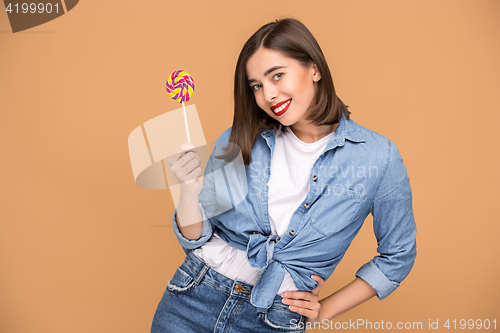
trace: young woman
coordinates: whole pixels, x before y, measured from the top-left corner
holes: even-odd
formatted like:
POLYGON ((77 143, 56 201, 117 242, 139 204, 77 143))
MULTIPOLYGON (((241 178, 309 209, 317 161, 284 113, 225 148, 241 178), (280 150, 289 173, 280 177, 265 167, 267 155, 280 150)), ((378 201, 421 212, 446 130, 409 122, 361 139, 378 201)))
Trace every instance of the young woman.
POLYGON ((197 148, 187 143, 182 144, 168 161, 181 186, 180 202, 173 216, 174 231, 187 256, 169 283, 154 317, 152 332, 302 332, 313 323, 323 323, 375 296, 383 299, 396 289, 412 268, 416 253, 416 229, 413 216, 411 191, 407 174, 397 147, 388 139, 355 123, 345 105, 336 95, 328 65, 316 40, 304 25, 294 19, 285 19, 264 25, 244 45, 237 62, 235 77, 235 108, 233 125, 220 136, 207 164, 202 188, 197 178, 202 174, 197 148), (341 259, 369 213, 373 215, 374 230, 378 243, 379 254, 360 268, 351 283, 320 301, 317 294, 341 259))

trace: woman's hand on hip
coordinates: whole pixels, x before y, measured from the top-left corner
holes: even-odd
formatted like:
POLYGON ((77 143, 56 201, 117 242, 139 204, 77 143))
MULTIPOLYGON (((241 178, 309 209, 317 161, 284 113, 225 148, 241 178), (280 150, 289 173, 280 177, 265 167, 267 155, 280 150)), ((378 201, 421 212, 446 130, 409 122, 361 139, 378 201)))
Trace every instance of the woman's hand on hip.
POLYGON ((326 282, 322 278, 316 275, 312 275, 312 277, 317 283, 318 281, 318 286, 310 292, 304 291, 287 291, 282 294, 284 304, 289 305, 290 310, 300 314, 307 317, 307 322, 320 322, 324 319, 323 316, 323 308, 318 296, 320 290, 326 282))

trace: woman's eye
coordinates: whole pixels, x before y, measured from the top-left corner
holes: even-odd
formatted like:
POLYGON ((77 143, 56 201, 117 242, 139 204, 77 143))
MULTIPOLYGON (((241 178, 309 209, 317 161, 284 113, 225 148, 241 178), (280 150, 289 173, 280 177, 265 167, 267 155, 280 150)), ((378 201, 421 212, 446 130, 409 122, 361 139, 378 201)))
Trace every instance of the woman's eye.
POLYGON ((256 91, 262 87, 262 85, 258 84, 254 84, 256 85, 251 86, 251 89, 254 91, 256 91))
POLYGON ((282 73, 278 73, 274 75, 273 78, 276 82, 278 80, 282 77, 283 73, 282 73))

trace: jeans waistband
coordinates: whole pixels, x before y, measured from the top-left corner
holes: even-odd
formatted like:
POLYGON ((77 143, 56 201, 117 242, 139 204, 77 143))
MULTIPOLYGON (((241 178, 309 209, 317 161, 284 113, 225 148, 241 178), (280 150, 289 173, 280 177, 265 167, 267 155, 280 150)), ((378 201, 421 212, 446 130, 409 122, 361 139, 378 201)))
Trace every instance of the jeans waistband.
MULTIPOLYGON (((218 272, 190 251, 186 257, 184 263, 191 272, 196 283, 199 284, 204 281, 232 295, 236 295, 239 297, 250 299, 251 294, 253 287, 253 285, 240 281, 231 279, 218 272)), ((288 306, 282 303, 282 298, 280 295, 276 295, 273 301, 273 307, 281 308, 288 310, 288 306)))

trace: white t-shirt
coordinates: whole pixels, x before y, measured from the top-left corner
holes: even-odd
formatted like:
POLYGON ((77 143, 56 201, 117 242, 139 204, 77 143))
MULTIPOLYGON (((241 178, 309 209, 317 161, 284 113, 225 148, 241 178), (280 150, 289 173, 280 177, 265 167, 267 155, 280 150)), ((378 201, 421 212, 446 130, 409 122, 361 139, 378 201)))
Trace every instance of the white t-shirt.
MULTIPOLYGON (((271 174, 268 184, 269 189, 268 198, 268 203, 270 222, 273 234, 278 234, 281 238, 287 231, 292 216, 299 206, 305 199, 309 190, 309 180, 312 167, 325 148, 333 132, 321 139, 313 143, 306 143, 297 138, 291 129, 285 134, 280 129, 275 132, 275 146, 271 162, 271 174)), ((246 252, 230 246, 215 234, 212 238, 200 248, 194 250, 194 254, 201 258, 214 269, 220 273, 232 279, 256 285, 260 270, 251 267, 246 257, 246 252)), ((297 290, 292 278, 286 270, 284 279, 278 293, 297 290)))

